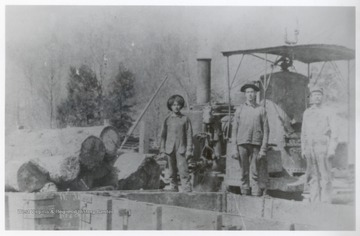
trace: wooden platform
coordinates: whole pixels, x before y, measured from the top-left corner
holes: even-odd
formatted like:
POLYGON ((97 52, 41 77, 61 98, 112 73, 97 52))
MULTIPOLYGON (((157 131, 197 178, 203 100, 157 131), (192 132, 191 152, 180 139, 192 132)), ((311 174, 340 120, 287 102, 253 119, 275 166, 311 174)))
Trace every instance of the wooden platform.
POLYGON ((354 206, 343 205, 317 204, 264 197, 254 197, 223 193, 183 193, 144 191, 113 191, 109 192, 65 192, 43 193, 6 193, 5 199, 6 229, 15 230, 138 230, 283 230, 355 230, 355 210, 354 206))

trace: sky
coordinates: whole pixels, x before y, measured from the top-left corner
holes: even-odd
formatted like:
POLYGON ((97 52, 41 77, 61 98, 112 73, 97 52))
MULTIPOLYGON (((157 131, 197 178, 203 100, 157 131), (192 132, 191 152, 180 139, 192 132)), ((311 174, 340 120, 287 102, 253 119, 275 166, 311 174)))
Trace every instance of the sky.
POLYGON ((41 41, 42 37, 53 30, 66 32, 66 27, 75 28, 79 21, 89 21, 93 15, 105 12, 122 14, 140 24, 145 21, 153 23, 160 30, 171 32, 178 31, 185 33, 193 33, 207 42, 206 46, 211 47, 214 39, 218 32, 227 32, 223 37, 232 39, 233 43, 226 44, 223 49, 261 47, 283 44, 283 40, 285 28, 294 29, 297 23, 300 31, 299 43, 318 43, 339 44, 354 49, 355 45, 355 9, 351 7, 222 7, 204 6, 200 7, 188 6, 169 7, 165 6, 140 7, 122 6, 111 7, 107 6, 32 6, 6 6, 6 41, 15 41, 21 43, 31 42, 37 40, 41 41))
POLYGON ((295 28, 300 31, 298 44, 318 43, 331 44, 336 44, 355 49, 355 7, 248 7, 180 6, 176 7, 158 6, 139 6, 135 7, 127 6, 14 6, 6 6, 6 41, 16 45, 31 45, 43 43, 52 32, 57 32, 65 37, 69 37, 79 31, 79 26, 85 22, 100 25, 107 20, 105 16, 115 16, 124 19, 124 23, 133 25, 132 31, 138 30, 138 40, 150 40, 141 37, 141 31, 151 27, 155 33, 159 32, 171 34, 176 33, 184 36, 194 37, 198 39, 200 45, 197 52, 197 57, 209 57, 215 59, 214 63, 221 63, 222 57, 219 50, 236 50, 283 45, 286 28, 290 39, 295 28))

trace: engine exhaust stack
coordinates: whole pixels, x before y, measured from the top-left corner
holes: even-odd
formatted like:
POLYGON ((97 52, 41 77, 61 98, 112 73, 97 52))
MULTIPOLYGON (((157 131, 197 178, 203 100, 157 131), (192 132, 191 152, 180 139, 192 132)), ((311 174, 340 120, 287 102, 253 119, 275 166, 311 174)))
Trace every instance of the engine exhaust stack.
POLYGON ((198 58, 197 61, 198 76, 196 92, 196 101, 198 105, 203 104, 209 103, 210 102, 211 80, 211 59, 209 58, 198 58))

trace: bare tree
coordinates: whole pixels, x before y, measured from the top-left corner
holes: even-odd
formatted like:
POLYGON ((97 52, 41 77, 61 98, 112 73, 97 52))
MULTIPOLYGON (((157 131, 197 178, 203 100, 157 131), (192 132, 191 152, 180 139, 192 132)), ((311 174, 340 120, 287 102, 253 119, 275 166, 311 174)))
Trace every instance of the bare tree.
MULTIPOLYGON (((152 124, 150 128, 153 139, 157 140, 159 137, 161 129, 161 123, 169 111, 166 109, 166 98, 174 94, 184 95, 188 108, 194 100, 195 88, 191 73, 192 68, 185 62, 192 51, 194 44, 188 44, 184 42, 176 35, 155 35, 151 31, 147 37, 154 39, 143 46, 138 52, 138 60, 142 62, 136 70, 141 82, 137 82, 137 89, 142 96, 138 96, 138 104, 144 104, 160 83, 166 73, 170 78, 163 87, 158 96, 154 101, 147 113, 148 122, 152 124), (146 58, 151 58, 151 60, 141 59, 141 55, 146 55, 146 58)), ((194 57, 194 63, 196 60, 194 55, 194 57)))
POLYGON ((47 104, 47 113, 49 117, 49 127, 54 129, 55 113, 55 109, 59 96, 60 85, 59 80, 63 79, 62 75, 65 68, 65 45, 61 42, 60 42, 55 34, 53 34, 52 37, 48 43, 46 43, 42 49, 42 58, 41 58, 43 62, 41 66, 41 72, 42 82, 39 88, 39 94, 44 102, 47 104))
MULTIPOLYGON (((113 50, 114 32, 114 25, 116 25, 114 19, 110 17, 104 12, 100 12, 100 15, 94 15, 91 19, 91 23, 87 30, 85 47, 89 49, 90 62, 99 80, 100 88, 100 112, 101 120, 105 119, 104 118, 104 99, 106 95, 106 82, 109 82, 111 75, 109 72, 109 55, 111 50, 113 50)), ((119 63, 116 60, 115 64, 119 63)))
POLYGON ((32 48, 26 48, 24 47, 17 51, 16 57, 20 68, 22 69, 23 77, 26 80, 19 82, 25 84, 25 86, 22 86, 23 91, 22 91, 17 94, 18 98, 18 103, 17 110, 19 122, 22 120, 22 115, 25 119, 25 122, 27 126, 33 127, 36 119, 35 117, 38 115, 34 110, 36 101, 36 80, 38 69, 36 57, 36 51, 32 48), (24 101, 27 105, 23 106, 27 109, 21 112, 20 111, 21 108, 20 103, 23 103, 24 101))

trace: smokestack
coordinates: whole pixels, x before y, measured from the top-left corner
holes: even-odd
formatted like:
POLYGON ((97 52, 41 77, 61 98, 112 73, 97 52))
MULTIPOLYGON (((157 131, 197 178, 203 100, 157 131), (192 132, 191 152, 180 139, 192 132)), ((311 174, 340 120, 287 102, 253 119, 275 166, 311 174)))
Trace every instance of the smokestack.
POLYGON ((211 59, 209 58, 198 58, 197 60, 198 68, 197 66, 198 72, 198 78, 196 95, 197 97, 197 104, 204 104, 210 102, 211 79, 211 59))

